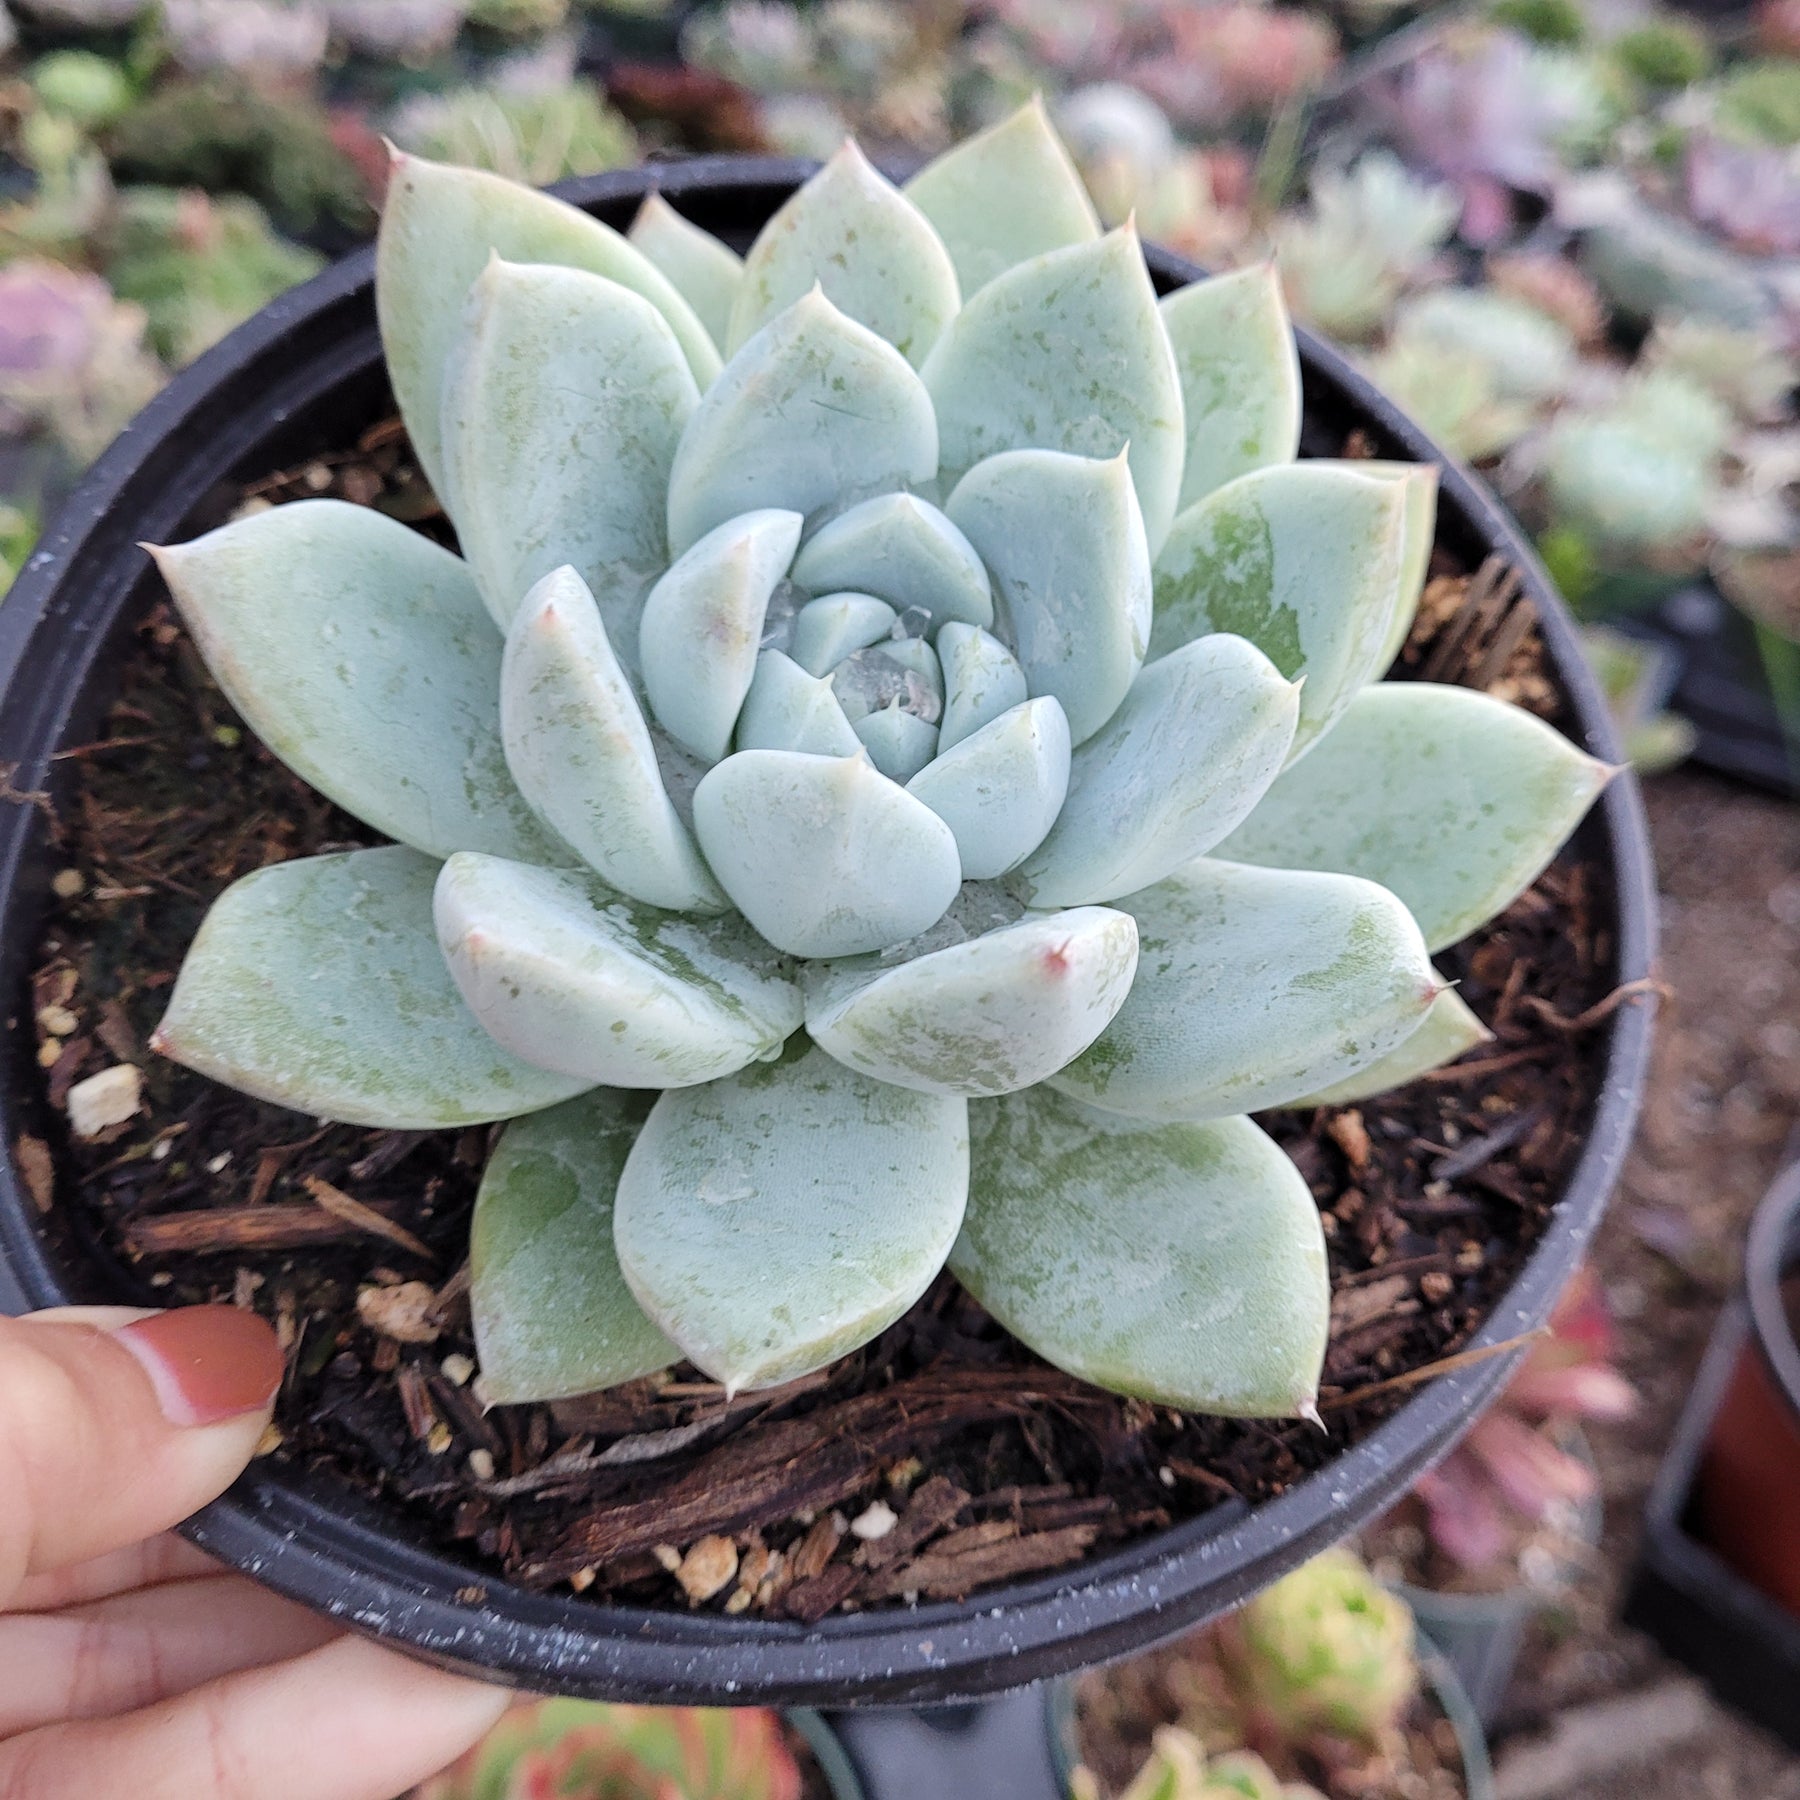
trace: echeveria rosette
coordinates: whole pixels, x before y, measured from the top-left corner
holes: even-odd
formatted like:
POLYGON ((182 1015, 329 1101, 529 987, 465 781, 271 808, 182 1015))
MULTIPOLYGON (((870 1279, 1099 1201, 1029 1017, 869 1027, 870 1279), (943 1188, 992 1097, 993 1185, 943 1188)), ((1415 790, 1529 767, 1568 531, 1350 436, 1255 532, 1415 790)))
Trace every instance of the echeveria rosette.
POLYGON ((1411 623, 1433 535, 1430 470, 1296 460, 1299 370, 1272 270, 1252 268, 1157 299, 1131 229, 1102 235, 1066 155, 1035 105, 894 189, 848 145, 736 256, 653 198, 628 236, 494 176, 399 159, 381 231, 377 294, 389 369, 412 439, 458 530, 460 558, 377 512, 319 501, 271 509, 159 555, 184 616, 224 691, 278 756, 396 845, 268 867, 221 896, 190 952, 156 1041, 168 1055, 271 1101, 361 1125, 419 1129, 511 1118, 484 1178, 473 1225, 474 1313, 488 1396, 538 1400, 615 1384, 685 1356, 732 1388, 774 1384, 838 1358, 898 1318, 946 1264, 1021 1341, 1092 1381, 1182 1407, 1254 1416, 1306 1412, 1322 1365, 1329 1295, 1316 1205, 1250 1111, 1377 1091, 1460 1053, 1483 1034, 1428 958, 1504 906, 1538 873, 1602 785, 1607 771, 1529 715, 1463 689, 1377 683, 1411 623))

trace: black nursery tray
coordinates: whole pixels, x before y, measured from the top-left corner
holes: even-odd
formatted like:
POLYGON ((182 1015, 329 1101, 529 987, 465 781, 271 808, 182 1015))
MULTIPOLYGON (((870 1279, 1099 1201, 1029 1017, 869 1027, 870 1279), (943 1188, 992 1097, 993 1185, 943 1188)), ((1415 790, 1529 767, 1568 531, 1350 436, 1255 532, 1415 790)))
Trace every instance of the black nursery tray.
POLYGON ((1697 1533, 1693 1502, 1698 1466, 1709 1432, 1750 1334, 1748 1306, 1739 1297, 1722 1314, 1668 1452, 1647 1500, 1644 1543, 1625 1607, 1625 1621, 1654 1637, 1666 1653, 1699 1674, 1722 1700, 1800 1751, 1800 1620, 1737 1574, 1697 1533))

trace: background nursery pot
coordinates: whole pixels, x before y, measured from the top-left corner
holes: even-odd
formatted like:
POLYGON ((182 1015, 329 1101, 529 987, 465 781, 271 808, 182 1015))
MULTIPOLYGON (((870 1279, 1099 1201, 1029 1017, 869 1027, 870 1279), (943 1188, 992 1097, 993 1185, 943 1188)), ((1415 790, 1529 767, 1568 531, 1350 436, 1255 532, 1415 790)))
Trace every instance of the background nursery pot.
MULTIPOLYGON (((554 1692, 667 1703, 894 1703, 943 1701, 1005 1689, 1126 1653, 1227 1609, 1395 1501, 1498 1391, 1515 1359, 1502 1355, 1466 1364, 1430 1384, 1329 1466, 1254 1509, 1237 1502, 1059 1573, 982 1591, 969 1601, 831 1616, 816 1626, 588 1603, 572 1593, 532 1593, 423 1547, 407 1521, 323 1479, 264 1461, 188 1527, 197 1543, 283 1592, 429 1659, 554 1692)), ((96 736, 117 651, 158 583, 138 543, 180 540, 232 484, 353 438, 387 409, 367 252, 279 300, 167 388, 100 462, 51 528, 0 612, 0 756, 11 768, 10 804, 0 811, 0 976, 13 1000, 0 1130, 11 1147, 39 1106, 24 993, 51 873, 44 809, 58 794, 56 752, 96 736)), ((1476 1344, 1502 1343, 1542 1322, 1600 1216, 1629 1138, 1643 1080, 1650 1025, 1648 1005, 1623 1005, 1606 1022, 1595 1114, 1562 1200, 1517 1279, 1496 1304, 1476 1344)), ((1523 539, 1492 499, 1458 468, 1444 467, 1437 540, 1472 571, 1495 552, 1520 570, 1585 747, 1611 762, 1620 754, 1566 614, 1523 539)), ((621 229, 648 188, 661 187, 695 223, 742 246, 811 170, 789 161, 703 159, 569 184, 564 195, 621 229)), ((41 1213, 11 1160, 0 1166, 0 1302, 16 1310, 106 1295, 105 1255, 59 1213, 41 1213)), ((1647 976, 1654 948, 1651 870, 1637 791, 1628 774, 1614 782, 1575 840, 1602 871, 1618 983, 1647 976)), ((1444 462, 1443 454, 1334 352, 1302 332, 1307 452, 1335 454, 1355 428, 1379 457, 1444 462)), ((1152 251, 1152 274, 1165 291, 1198 275, 1191 265, 1152 251)))
POLYGON ((1800 1350, 1783 1303, 1783 1278, 1800 1269, 1800 1163, 1780 1176, 1758 1209, 1746 1253, 1746 1290, 1723 1313, 1646 1507, 1644 1548, 1627 1602, 1625 1621, 1652 1634, 1669 1654, 1700 1673, 1725 1700, 1798 1748, 1800 1743, 1800 1522, 1794 1507, 1795 1482, 1800 1476, 1800 1350))

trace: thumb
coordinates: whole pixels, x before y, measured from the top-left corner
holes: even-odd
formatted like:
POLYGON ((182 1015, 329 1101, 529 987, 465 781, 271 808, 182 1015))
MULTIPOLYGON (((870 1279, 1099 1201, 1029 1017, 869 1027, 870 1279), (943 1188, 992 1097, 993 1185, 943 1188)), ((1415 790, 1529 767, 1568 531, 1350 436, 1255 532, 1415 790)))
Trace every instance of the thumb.
POLYGON ((26 1577, 116 1550, 165 1530, 220 1494, 247 1464, 268 1421, 283 1372, 282 1354, 266 1320, 232 1306, 197 1306, 159 1314, 121 1308, 70 1308, 0 1322, 0 1464, 8 1473, 0 1489, 0 1607, 26 1577))

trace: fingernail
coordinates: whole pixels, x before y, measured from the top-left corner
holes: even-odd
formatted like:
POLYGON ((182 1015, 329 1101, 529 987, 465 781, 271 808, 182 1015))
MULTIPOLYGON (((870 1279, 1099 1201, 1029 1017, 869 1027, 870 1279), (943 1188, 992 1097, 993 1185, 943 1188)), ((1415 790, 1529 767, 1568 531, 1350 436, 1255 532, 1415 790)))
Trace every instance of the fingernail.
POLYGON ((130 1323, 112 1334, 146 1370, 165 1418, 179 1427, 202 1426, 263 1409, 271 1402, 284 1373, 283 1355, 271 1326, 255 1312, 229 1305, 200 1305, 164 1312, 130 1323))

